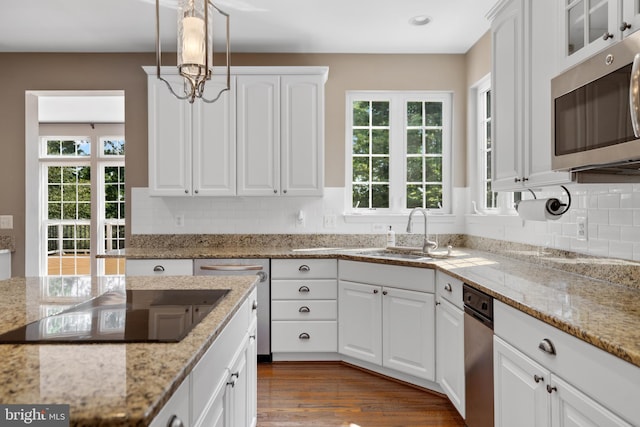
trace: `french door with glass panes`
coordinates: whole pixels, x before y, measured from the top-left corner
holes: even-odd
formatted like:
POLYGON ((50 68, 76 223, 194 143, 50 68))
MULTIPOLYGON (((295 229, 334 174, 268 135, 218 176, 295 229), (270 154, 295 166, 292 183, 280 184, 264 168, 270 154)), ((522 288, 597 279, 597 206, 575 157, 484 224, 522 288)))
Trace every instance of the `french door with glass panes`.
POLYGON ((94 125, 92 131, 82 136, 59 136, 70 135, 69 130, 75 131, 75 135, 80 135, 78 125, 73 126, 64 134, 51 131, 62 131, 48 124, 47 130, 51 133, 41 137, 41 154, 40 161, 43 186, 41 208, 42 230, 40 275, 85 275, 124 274, 123 263, 115 259, 99 260, 95 256, 112 250, 124 248, 125 228, 125 195, 124 138, 116 133, 107 134, 119 130, 112 125, 94 125))

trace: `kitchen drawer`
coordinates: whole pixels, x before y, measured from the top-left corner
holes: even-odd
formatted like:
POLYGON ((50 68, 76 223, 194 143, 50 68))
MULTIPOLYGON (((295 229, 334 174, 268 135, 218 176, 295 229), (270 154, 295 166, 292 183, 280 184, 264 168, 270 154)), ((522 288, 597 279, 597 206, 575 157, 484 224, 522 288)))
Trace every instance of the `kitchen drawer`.
POLYGON ((193 276, 193 261, 190 259, 154 259, 132 260, 126 259, 126 276, 176 276, 180 275, 193 276))
POLYGON ((280 299, 289 300, 337 299, 337 280, 277 280, 273 279, 271 283, 271 295, 272 301, 280 299))
POLYGON ((307 321, 303 322, 291 321, 272 321, 272 350, 274 353, 279 352, 337 352, 337 321, 307 321))
POLYGON ((337 320, 337 300, 321 300, 299 301, 279 301, 272 301, 271 320, 295 320, 299 321, 314 320, 337 320))
POLYGON ((273 259, 271 263, 271 272, 272 278, 279 279, 322 279, 337 278, 337 259, 273 259))
POLYGON ((435 292, 435 272, 431 269, 362 262, 341 260, 339 266, 339 276, 340 280, 399 288, 421 292, 435 292))
POLYGON ((640 392, 640 368, 520 311, 499 301, 494 301, 494 333, 549 370, 617 414, 630 421, 640 420, 640 408, 630 396, 638 396, 640 392), (539 350, 539 344, 544 340, 550 340, 555 350, 555 355, 539 350))
POLYGON ((436 293, 444 299, 450 302, 458 308, 463 309, 462 281, 439 271, 436 271, 436 293))

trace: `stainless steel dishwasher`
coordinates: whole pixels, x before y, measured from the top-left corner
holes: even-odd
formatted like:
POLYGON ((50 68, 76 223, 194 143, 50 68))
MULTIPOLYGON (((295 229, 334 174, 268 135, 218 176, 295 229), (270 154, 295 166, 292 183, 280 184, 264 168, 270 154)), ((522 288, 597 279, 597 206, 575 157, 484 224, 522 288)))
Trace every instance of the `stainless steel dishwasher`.
POLYGON ((256 339, 258 358, 259 361, 271 361, 270 332, 270 259, 194 259, 194 275, 238 275, 249 274, 258 275, 260 280, 257 286, 257 335, 256 339))
POLYGON ((468 427, 494 427, 494 409, 493 352, 493 298, 486 294, 466 284, 463 284, 464 316, 464 351, 465 373, 465 396, 466 400, 465 417, 465 422, 468 427))

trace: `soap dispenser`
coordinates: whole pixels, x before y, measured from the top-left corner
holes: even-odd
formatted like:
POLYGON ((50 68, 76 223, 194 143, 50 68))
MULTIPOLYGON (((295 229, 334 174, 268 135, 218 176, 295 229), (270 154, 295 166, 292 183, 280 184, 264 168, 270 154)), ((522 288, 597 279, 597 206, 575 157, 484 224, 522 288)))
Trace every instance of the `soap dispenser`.
POLYGON ((387 242, 387 247, 391 247, 395 246, 395 233, 392 229, 392 225, 391 227, 390 225, 387 233, 386 244, 387 242))

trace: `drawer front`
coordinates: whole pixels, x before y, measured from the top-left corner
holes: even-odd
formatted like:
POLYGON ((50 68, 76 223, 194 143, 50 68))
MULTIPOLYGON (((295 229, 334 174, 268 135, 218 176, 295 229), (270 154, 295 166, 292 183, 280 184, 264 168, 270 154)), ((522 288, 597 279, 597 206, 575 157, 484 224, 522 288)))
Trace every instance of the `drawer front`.
POLYGON ((274 321, 272 324, 272 352, 337 352, 337 321, 312 321, 304 322, 274 321))
POLYGON ((193 276, 193 261, 190 259, 147 259, 143 260, 126 260, 126 276, 173 276, 182 275, 193 276))
POLYGON ((462 286, 463 282, 437 270, 436 275, 436 292, 437 294, 457 307, 463 309, 463 299, 462 286))
POLYGON ((337 259, 273 259, 271 265, 271 272, 272 278, 279 279, 324 279, 337 278, 337 259))
POLYGON ((340 280, 377 285, 386 286, 422 292, 428 292, 433 293, 435 290, 435 272, 431 269, 390 265, 344 260, 340 260, 339 269, 339 276, 340 280))
POLYGON ((337 300, 312 300, 310 301, 273 301, 272 304, 271 316, 272 320, 294 320, 298 321, 313 320, 337 320, 337 300))
POLYGON ((291 300, 336 299, 337 297, 337 280, 277 280, 273 279, 271 283, 271 294, 272 300, 276 300, 280 299, 291 300))

